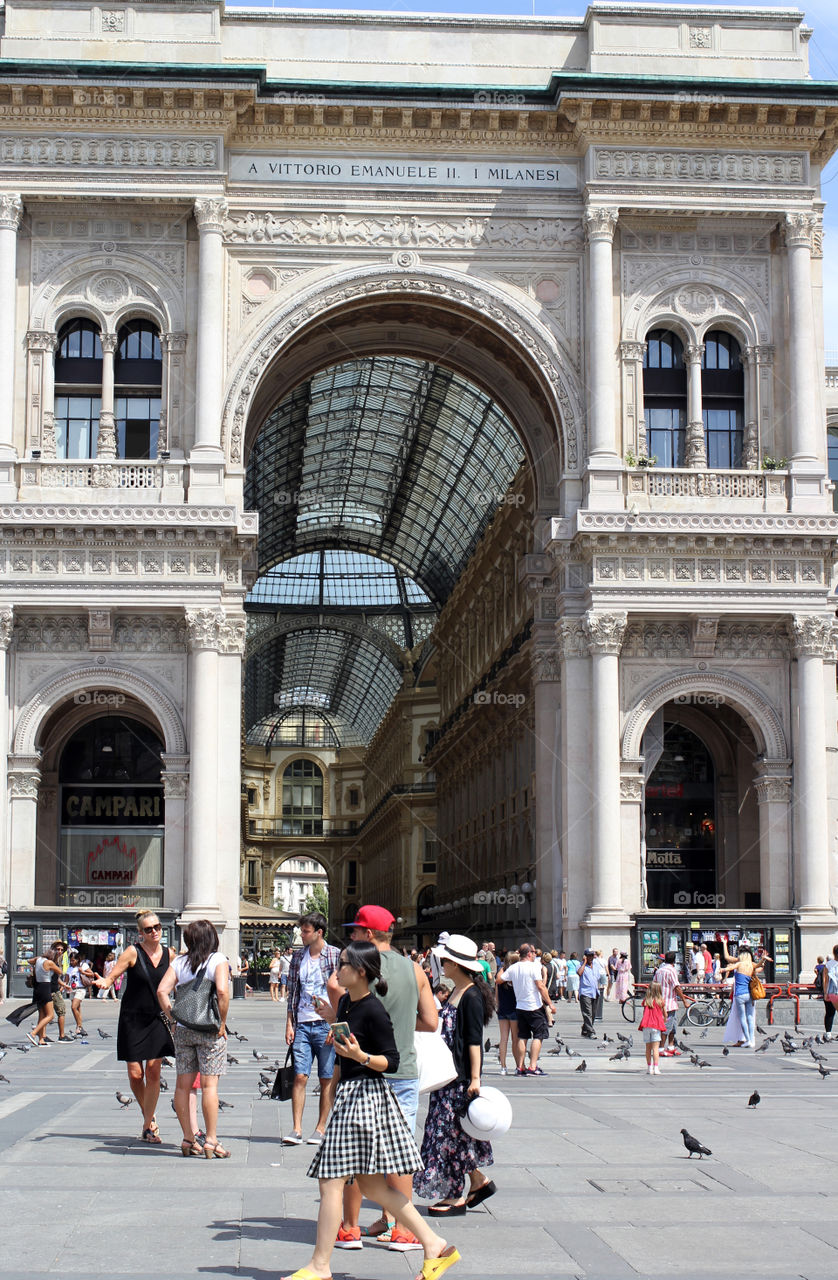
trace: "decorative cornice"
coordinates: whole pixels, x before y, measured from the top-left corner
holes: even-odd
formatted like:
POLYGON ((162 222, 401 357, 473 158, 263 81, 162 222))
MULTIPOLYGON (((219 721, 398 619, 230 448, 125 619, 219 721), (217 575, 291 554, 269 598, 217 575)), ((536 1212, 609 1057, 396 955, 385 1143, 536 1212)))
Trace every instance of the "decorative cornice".
POLYGON ((619 655, 627 624, 627 614, 623 612, 606 614, 590 610, 584 616, 582 623, 589 650, 592 655, 606 655, 615 656, 619 655))
POLYGON ((0 193, 0 229, 7 229, 15 232, 19 229, 23 214, 23 203, 20 195, 9 193, 0 193))

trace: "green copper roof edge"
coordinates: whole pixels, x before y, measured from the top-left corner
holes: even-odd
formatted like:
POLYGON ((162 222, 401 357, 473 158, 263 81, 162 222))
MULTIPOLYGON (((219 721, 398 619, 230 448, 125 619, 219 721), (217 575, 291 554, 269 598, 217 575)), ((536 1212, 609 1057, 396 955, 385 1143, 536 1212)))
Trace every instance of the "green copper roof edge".
POLYGON ((788 80, 751 80, 694 76, 657 76, 578 71, 553 71, 544 89, 519 85, 459 84, 414 84, 372 81, 282 80, 269 79, 264 65, 245 65, 75 62, 0 58, 0 74, 51 77, 86 80, 96 77, 125 80, 145 78, 184 82, 202 80, 235 82, 255 81, 265 93, 313 90, 328 93, 331 97, 368 96, 460 98, 480 92, 523 96, 524 104, 500 102, 499 106, 526 105, 527 101, 543 104, 557 102, 562 93, 577 91, 678 92, 687 87, 708 91, 719 90, 759 98, 777 96, 778 91, 795 98, 838 96, 838 81, 788 80))

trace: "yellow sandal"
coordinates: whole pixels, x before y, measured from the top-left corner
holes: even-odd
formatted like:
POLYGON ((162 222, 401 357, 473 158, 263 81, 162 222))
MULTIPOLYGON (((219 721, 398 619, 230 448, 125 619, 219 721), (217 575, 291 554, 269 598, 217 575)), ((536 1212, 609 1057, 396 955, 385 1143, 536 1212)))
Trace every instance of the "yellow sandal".
POLYGON ((461 1256, 454 1246, 447 1246, 437 1258, 425 1260, 421 1271, 415 1280, 437 1280, 451 1266, 461 1260, 461 1256))
POLYGON ((332 1280, 332 1277, 320 1277, 307 1267, 303 1267, 291 1275, 281 1278, 281 1280, 332 1280))

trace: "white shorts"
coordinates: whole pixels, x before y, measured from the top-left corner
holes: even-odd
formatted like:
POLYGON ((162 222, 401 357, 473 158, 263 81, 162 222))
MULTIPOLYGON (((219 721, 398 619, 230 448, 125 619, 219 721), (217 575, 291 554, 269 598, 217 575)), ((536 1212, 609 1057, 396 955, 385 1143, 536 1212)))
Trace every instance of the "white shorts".
POLYGON ((80 988, 78 989, 74 989, 67 993, 68 998, 73 1002, 85 998, 87 994, 87 988, 80 988))

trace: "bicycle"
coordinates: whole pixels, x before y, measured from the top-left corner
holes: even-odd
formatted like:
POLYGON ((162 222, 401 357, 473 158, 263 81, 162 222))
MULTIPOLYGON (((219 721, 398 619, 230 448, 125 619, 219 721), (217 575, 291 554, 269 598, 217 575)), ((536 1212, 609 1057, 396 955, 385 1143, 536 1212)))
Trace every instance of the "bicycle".
POLYGON ((693 999, 686 1011, 686 1019, 692 1026, 705 1027, 712 1024, 721 1025, 726 1024, 731 1008, 730 996, 722 992, 707 996, 699 996, 693 999))
POLYGON ((645 989, 635 989, 628 993, 625 1000, 621 1004, 621 1013, 625 1020, 630 1023, 635 1024, 637 1020, 637 1009, 642 1006, 645 995, 645 989))

